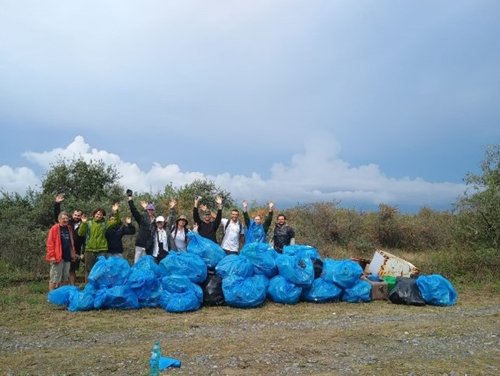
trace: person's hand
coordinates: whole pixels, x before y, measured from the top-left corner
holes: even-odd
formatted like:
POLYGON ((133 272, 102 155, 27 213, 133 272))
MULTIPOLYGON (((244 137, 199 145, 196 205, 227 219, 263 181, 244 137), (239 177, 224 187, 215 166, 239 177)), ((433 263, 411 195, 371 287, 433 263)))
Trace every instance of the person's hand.
POLYGON ((49 259, 50 264, 51 263, 55 263, 55 258, 53 257, 49 259))
POLYGON ((148 205, 146 201, 140 201, 140 205, 142 206, 145 211, 147 206, 148 205))
POLYGON ((248 204, 246 200, 243 200, 242 205, 244 211, 247 211, 248 204))
POLYGON ((223 200, 221 196, 216 196, 215 201, 219 206, 222 206, 223 200))
POLYGON ((194 206, 197 207, 198 207, 199 202, 202 198, 202 196, 196 196, 194 202, 194 206))
POLYGON ((84 214, 82 214, 81 218, 81 222, 84 223, 86 223, 88 219, 86 215, 84 214))
POLYGON ((171 199, 173 200, 170 200, 169 204, 169 208, 172 209, 176 206, 177 203, 175 199, 171 199))
POLYGON ((274 206, 274 204, 271 200, 268 204, 269 211, 272 211, 274 206))
POLYGON ((55 196, 55 202, 58 203, 62 202, 64 200, 65 196, 65 194, 64 193, 60 193, 55 196))
POLYGON ((126 216, 125 221, 127 225, 131 223, 132 221, 131 217, 127 217, 126 216))
POLYGON ((206 205, 205 204, 201 204, 199 207, 202 212, 206 211, 208 209, 206 205))
POLYGON ((121 205, 117 202, 115 203, 114 203, 112 207, 112 211, 114 212, 118 211, 118 210, 120 206, 121 205))

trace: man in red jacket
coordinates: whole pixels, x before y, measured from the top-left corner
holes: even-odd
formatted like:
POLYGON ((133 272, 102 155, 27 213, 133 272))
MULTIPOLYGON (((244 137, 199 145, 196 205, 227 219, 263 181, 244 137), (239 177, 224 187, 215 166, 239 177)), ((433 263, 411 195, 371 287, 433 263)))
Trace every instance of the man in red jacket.
POLYGON ((62 284, 68 284, 71 261, 76 260, 76 252, 74 244, 74 239, 73 230, 69 224, 69 215, 65 212, 61 212, 58 216, 58 223, 51 227, 49 231, 46 244, 47 248, 47 253, 45 258, 50 264, 50 270, 49 291, 58 287, 62 284))

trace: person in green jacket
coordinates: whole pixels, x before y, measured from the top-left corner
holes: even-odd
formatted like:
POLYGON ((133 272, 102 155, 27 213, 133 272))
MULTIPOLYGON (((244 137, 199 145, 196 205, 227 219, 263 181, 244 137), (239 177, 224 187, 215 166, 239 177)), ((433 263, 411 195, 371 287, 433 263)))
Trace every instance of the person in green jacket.
POLYGON ((106 211, 102 208, 97 208, 92 213, 92 218, 88 219, 84 214, 81 219, 82 223, 78 229, 78 236, 86 236, 85 255, 85 281, 86 283, 89 274, 96 261, 99 256, 104 256, 107 254, 108 246, 105 234, 107 229, 118 226, 120 222, 119 211, 119 204, 115 203, 112 208, 113 216, 106 220, 106 211))

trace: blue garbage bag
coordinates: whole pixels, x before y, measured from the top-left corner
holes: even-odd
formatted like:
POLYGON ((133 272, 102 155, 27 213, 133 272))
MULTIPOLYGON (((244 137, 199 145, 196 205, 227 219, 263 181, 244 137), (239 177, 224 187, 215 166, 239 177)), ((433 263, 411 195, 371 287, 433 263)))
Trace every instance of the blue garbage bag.
POLYGON ((276 258, 276 264, 280 275, 284 277, 291 282, 302 287, 306 287, 312 284, 314 280, 314 269, 312 260, 308 257, 293 256, 282 254, 276 258))
POLYGON ((325 258, 324 260, 323 258, 322 272, 320 276, 325 280, 329 282, 333 282, 334 266, 336 262, 338 262, 339 261, 331 258, 325 258))
MULTIPOLYGON (((357 262, 350 260, 341 260, 333 263, 332 268, 332 281, 344 289, 350 288, 354 286, 358 281, 363 273, 361 266, 357 262)), ((324 271, 322 276, 325 280, 330 281, 324 271)), ((322 266, 325 268, 325 265, 322 266)))
POLYGON ((159 264, 162 276, 176 275, 188 277, 193 283, 203 283, 207 277, 207 266, 200 256, 194 253, 182 252, 169 252, 168 256, 163 259, 159 264))
POLYGON ((215 268, 217 274, 223 279, 230 275, 236 275, 242 277, 251 277, 254 273, 254 267, 252 263, 245 257, 238 255, 231 254, 226 256, 221 260, 219 262, 215 268))
POLYGON ((121 257, 111 257, 107 258, 103 256, 99 256, 88 277, 89 283, 93 284, 98 288, 109 288, 111 287, 125 284, 130 270, 130 266, 127 260, 121 257))
POLYGON ((97 291, 94 301, 94 308, 99 309, 111 308, 120 309, 137 309, 140 307, 138 299, 136 295, 129 286, 123 285, 109 288, 104 288, 97 291))
POLYGON ((222 286, 224 297, 227 305, 239 308, 253 308, 262 305, 266 299, 266 287, 262 276, 257 275, 245 278, 233 275, 223 279, 222 286))
POLYGON ((141 307, 154 307, 158 306, 158 302, 161 291, 161 283, 159 279, 160 274, 160 270, 158 266, 155 262, 152 256, 147 255, 140 258, 137 263, 132 266, 126 284, 133 291, 137 298, 141 307))
POLYGON ((76 291, 72 292, 70 298, 68 306, 68 310, 71 312, 86 311, 94 309, 94 295, 89 289, 85 290, 80 291, 76 291))
POLYGON ((254 277, 257 282, 257 283, 262 284, 265 286, 266 290, 266 292, 269 286, 270 281, 265 275, 261 274, 256 274, 252 277, 254 277))
POLYGON ((416 283, 420 291, 422 297, 427 304, 441 306, 447 306, 454 305, 457 300, 457 293, 451 282, 441 275, 434 274, 432 275, 424 275, 420 276, 416 279, 416 283))
POLYGON ((359 279, 353 286, 345 289, 342 295, 342 300, 348 302, 352 303, 365 302, 371 302, 371 290, 372 288, 369 282, 359 279))
POLYGON ((196 254, 201 257, 208 267, 212 268, 216 266, 220 260, 226 256, 226 254, 222 248, 218 244, 214 242, 209 239, 203 237, 197 233, 191 231, 187 235, 189 242, 187 248, 187 252, 196 254))
POLYGON ((299 301, 303 288, 289 281, 284 277, 280 275, 276 275, 269 281, 269 285, 267 291, 268 295, 271 299, 273 301, 277 303, 288 304, 295 304, 299 301))
POLYGON ((171 293, 176 293, 183 292, 187 291, 192 288, 193 283, 188 277, 184 276, 174 275, 169 276, 164 276, 161 280, 162 289, 171 293))
POLYGON ((240 252, 240 256, 246 257, 254 266, 254 274, 264 274, 267 278, 271 278, 276 275, 278 271, 275 260, 278 254, 269 244, 265 243, 261 243, 254 242, 243 245, 244 246, 240 252))
POLYGON ((49 302, 53 304, 64 306, 68 305, 70 298, 71 293, 76 291, 77 293, 79 289, 75 286, 67 285, 65 285, 50 291, 47 296, 49 302))
POLYGON ((162 279, 163 290, 160 297, 160 304, 166 311, 176 313, 192 311, 198 310, 201 306, 203 301, 203 292, 200 286, 191 282, 186 276, 167 276, 162 279))
POLYGON ((283 250, 283 254, 294 256, 298 256, 302 258, 307 257, 308 257, 312 260, 316 259, 320 259, 320 257, 319 253, 317 249, 309 245, 293 244, 295 245, 290 245, 284 246, 283 250))
POLYGON ((301 297, 301 299, 308 302, 312 302, 321 303, 340 300, 343 290, 338 286, 332 282, 327 281, 322 278, 316 278, 311 286, 312 287, 304 288, 301 297))

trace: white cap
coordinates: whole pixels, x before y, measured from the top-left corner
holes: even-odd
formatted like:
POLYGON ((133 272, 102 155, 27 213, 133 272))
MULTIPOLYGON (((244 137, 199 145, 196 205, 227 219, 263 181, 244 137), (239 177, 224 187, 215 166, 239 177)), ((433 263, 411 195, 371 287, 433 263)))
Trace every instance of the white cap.
POLYGON ((159 216, 156 218, 156 222, 165 222, 165 218, 163 216, 159 216))

